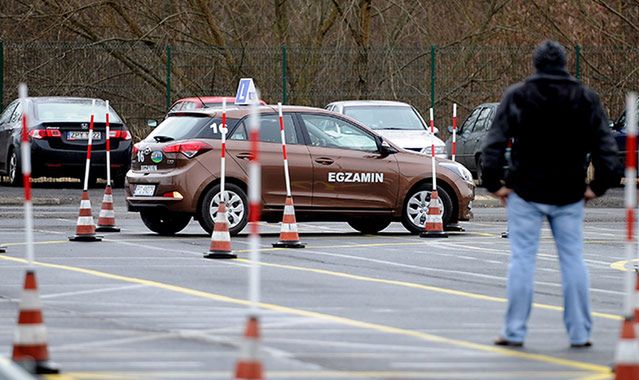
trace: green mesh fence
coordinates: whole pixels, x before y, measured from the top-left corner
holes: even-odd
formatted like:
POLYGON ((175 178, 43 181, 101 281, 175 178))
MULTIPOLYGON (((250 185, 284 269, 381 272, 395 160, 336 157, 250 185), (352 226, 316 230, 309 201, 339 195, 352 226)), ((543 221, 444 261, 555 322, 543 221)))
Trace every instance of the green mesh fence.
MULTIPOLYGON (((295 46, 265 48, 261 47, 199 47, 182 45, 172 46, 123 42, 113 42, 96 45, 80 43, 45 43, 23 44, 4 42, 1 66, 4 70, 2 106, 17 96, 17 84, 22 81, 28 82, 31 95, 87 96, 109 99, 114 107, 127 122, 137 139, 146 135, 145 119, 161 119, 170 103, 182 97, 212 95, 234 95, 239 78, 252 77, 266 102, 275 103, 285 98, 289 104, 323 107, 331 101, 351 99, 380 99, 405 101, 414 105, 427 117, 429 107, 434 99, 436 123, 446 138, 446 126, 451 123, 452 102, 459 104, 459 118, 463 119, 478 104, 498 101, 508 86, 532 74, 531 54, 534 46, 474 46, 435 47, 434 54, 430 47, 375 47, 366 50, 333 46, 314 48, 295 46)), ((568 70, 600 94, 611 116, 616 117, 622 110, 626 91, 639 90, 639 74, 636 62, 639 57, 639 48, 595 47, 583 46, 577 64, 574 46, 568 49, 568 70)))

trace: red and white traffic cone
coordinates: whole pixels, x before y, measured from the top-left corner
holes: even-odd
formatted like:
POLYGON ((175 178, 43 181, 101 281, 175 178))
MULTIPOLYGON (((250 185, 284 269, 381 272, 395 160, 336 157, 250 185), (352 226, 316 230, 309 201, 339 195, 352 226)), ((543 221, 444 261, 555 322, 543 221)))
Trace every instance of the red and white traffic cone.
POLYGON ((440 199, 439 199, 437 190, 432 190, 428 207, 428 211, 425 224, 424 229, 420 234, 420 237, 425 238, 447 238, 448 234, 444 231, 442 215, 443 213, 443 208, 440 199))
POLYGON ((305 248, 306 244, 300 242, 299 237, 295 214, 294 205, 292 197, 287 196, 285 203, 283 218, 278 242, 272 244, 273 247, 282 248, 305 248))
POLYGON ((634 328, 634 323, 632 318, 626 318, 622 323, 620 338, 617 345, 615 355, 615 380, 634 380, 639 379, 639 346, 636 339, 636 334, 634 328))
POLYGON ((76 228, 76 235, 68 237, 70 241, 82 241, 86 242, 97 241, 101 241, 103 237, 95 235, 96 228, 92 214, 91 206, 88 190, 83 190, 78 218, 76 228))
POLYGON ((214 223, 214 229, 212 233, 209 251, 204 256, 204 258, 217 259, 232 259, 238 257, 232 251, 229 229, 229 223, 226 211, 225 201, 219 203, 216 217, 214 223))
POLYGON ((250 316, 247 322, 239 358, 236 364, 235 373, 235 379, 249 380, 259 380, 263 379, 263 368, 259 357, 260 345, 259 323, 256 316, 250 316))
POLYGON ((113 202, 112 188, 109 183, 105 188, 101 209, 99 214, 98 223, 96 230, 98 232, 120 232, 120 228, 116 227, 115 222, 115 216, 113 202))
POLYGON ((41 304, 37 288, 35 272, 32 270, 27 270, 21 299, 19 307, 18 325, 14 336, 12 360, 26 369, 30 370, 37 374, 55 374, 60 372, 57 366, 49 361, 47 342, 47 333, 41 309, 41 304))

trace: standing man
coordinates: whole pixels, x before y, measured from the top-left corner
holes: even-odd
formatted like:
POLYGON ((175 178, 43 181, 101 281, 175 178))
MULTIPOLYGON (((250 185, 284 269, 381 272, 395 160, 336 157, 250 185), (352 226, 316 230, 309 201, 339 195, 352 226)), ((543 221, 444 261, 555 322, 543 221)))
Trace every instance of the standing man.
POLYGON ((523 345, 532 304, 535 262, 543 219, 548 219, 556 245, 561 269, 564 301, 564 324, 573 348, 589 347, 592 327, 588 272, 582 256, 584 209, 585 201, 603 195, 608 188, 619 183, 619 174, 616 145, 608 126, 608 119, 596 94, 567 73, 565 49, 556 41, 544 41, 534 50, 533 61, 536 73, 523 82, 510 87, 504 95, 483 146, 483 182, 486 188, 507 205, 508 227, 511 251, 507 282, 508 305, 502 335, 493 343, 497 345, 518 347, 523 345), (504 175, 506 141, 513 138, 508 175, 504 175), (589 153, 595 170, 595 179, 585 184, 589 153))

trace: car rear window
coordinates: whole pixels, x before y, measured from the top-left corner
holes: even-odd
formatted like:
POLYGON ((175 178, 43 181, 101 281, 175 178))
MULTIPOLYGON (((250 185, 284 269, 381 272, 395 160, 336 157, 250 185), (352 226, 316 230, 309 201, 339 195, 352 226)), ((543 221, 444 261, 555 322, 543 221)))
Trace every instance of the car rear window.
MULTIPOLYGON (((221 123, 221 118, 212 118, 204 115, 202 116, 171 116, 167 118, 147 136, 145 140, 152 141, 156 141, 155 136, 162 136, 164 140, 169 140, 202 139, 221 139, 219 127, 221 123)), ((237 123, 237 119, 227 119, 228 130, 232 130, 237 123)))
POLYGON ((425 127, 416 112, 410 106, 350 106, 344 108, 344 114, 353 118, 361 122, 365 125, 374 130, 425 130, 425 127))
MULTIPOLYGON (((91 99, 64 99, 66 100, 39 101, 35 102, 35 118, 44 122, 62 122, 66 121, 81 122, 90 120, 90 116, 92 112, 92 104, 91 99)), ((94 121, 98 123, 106 123, 106 103, 102 100, 96 101, 94 121)), ((115 123, 123 123, 120 118, 110 105, 110 122, 115 123)))

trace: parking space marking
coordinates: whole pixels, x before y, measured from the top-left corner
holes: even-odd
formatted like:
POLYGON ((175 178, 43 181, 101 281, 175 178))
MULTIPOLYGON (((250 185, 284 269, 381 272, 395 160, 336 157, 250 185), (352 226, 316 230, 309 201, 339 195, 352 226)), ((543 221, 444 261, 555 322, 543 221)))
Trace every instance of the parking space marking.
MULTIPOLYGON (((433 343, 454 346, 477 351, 487 352, 507 357, 539 362, 599 373, 610 373, 610 367, 597 364, 556 357, 548 355, 509 349, 457 339, 444 337, 424 332, 362 321, 349 318, 267 303, 259 303, 259 307, 264 309, 287 314, 300 316, 383 333, 410 337, 433 343)), ((227 296, 155 281, 125 276, 78 267, 35 261, 33 264, 38 266, 69 271, 112 280, 144 285, 173 292, 240 306, 250 306, 249 300, 235 298, 227 296)), ((0 259, 26 264, 28 260, 0 255, 0 259)))
MULTIPOLYGON (((35 246, 36 245, 57 244, 64 244, 69 243, 69 240, 52 240, 48 241, 34 241, 35 246)), ((14 243, 4 243, 3 245, 7 247, 14 246, 22 246, 27 244, 24 242, 16 242, 14 243)))
MULTIPOLYGON (((523 377, 544 379, 553 378, 575 378, 575 376, 587 376, 581 380, 597 380, 609 378, 610 374, 598 374, 594 376, 572 371, 480 371, 403 371, 340 371, 330 370, 308 371, 288 371, 276 370, 270 371, 264 370, 270 379, 364 379, 368 378, 401 379, 422 379, 427 378, 450 379, 510 379, 523 377)), ((126 380, 137 380, 150 378, 163 379, 212 379, 230 379, 234 374, 229 371, 189 371, 179 372, 173 371, 151 372, 116 371, 108 372, 84 372, 76 371, 61 375, 48 375, 42 376, 48 380, 111 380, 115 379, 126 380)))
POLYGON ((615 262, 611 264, 610 263, 610 268, 620 271, 626 272, 629 271, 636 271, 635 266, 639 265, 639 259, 633 259, 629 261, 627 260, 623 260, 615 262), (627 267, 632 263, 636 264, 632 266, 632 269, 627 267))

